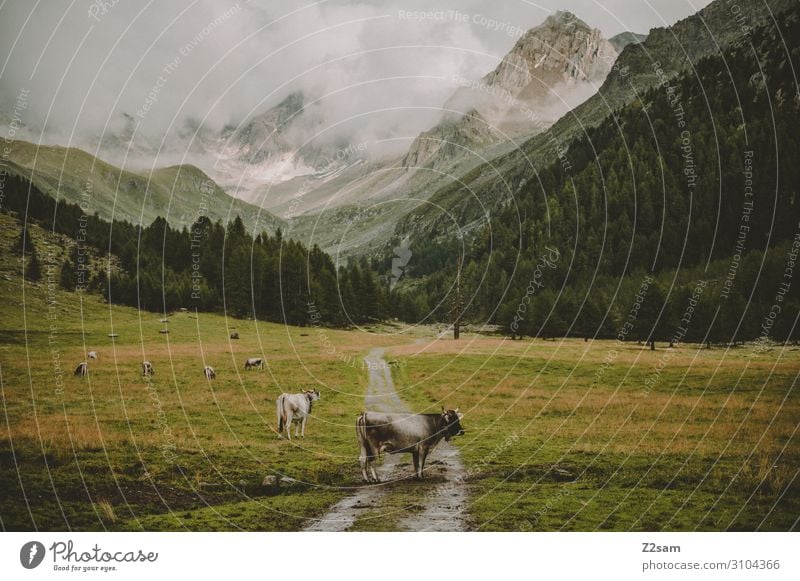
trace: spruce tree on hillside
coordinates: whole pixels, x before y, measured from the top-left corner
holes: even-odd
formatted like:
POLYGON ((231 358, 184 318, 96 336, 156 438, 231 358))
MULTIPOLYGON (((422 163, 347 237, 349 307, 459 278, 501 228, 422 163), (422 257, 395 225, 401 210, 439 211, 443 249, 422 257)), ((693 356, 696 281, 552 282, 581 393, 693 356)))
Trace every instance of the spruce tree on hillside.
POLYGON ((76 286, 75 279, 75 266, 68 259, 63 261, 60 272, 60 285, 63 290, 74 291, 76 286))
POLYGON ((30 250, 28 263, 25 269, 25 276, 29 281, 38 282, 41 278, 41 269, 35 245, 31 242, 29 245, 30 250))
POLYGON ((668 316, 668 311, 666 303, 666 294, 658 281, 650 286, 645 299, 642 303, 638 315, 638 319, 635 324, 638 339, 645 342, 649 345, 651 350, 655 350, 655 344, 656 340, 663 340, 666 325, 664 323, 668 316))
POLYGON ((21 256, 23 256, 26 249, 26 241, 27 235, 26 228, 23 227, 18 236, 12 248, 15 253, 21 256))

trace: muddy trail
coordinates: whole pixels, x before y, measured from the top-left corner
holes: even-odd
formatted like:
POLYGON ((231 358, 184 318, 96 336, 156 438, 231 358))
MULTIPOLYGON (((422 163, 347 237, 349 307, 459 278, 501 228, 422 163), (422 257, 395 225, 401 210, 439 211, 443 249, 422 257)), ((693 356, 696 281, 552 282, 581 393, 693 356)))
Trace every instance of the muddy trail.
MULTIPOLYGON (((386 530, 453 532, 466 530, 464 512, 467 502, 467 494, 464 482, 465 470, 459 456, 458 449, 442 440, 431 453, 425 468, 425 481, 412 483, 419 488, 414 512, 409 511, 396 521, 392 518, 386 519, 395 524, 386 530)), ((369 512, 373 519, 375 514, 398 515, 397 506, 390 506, 391 496, 398 486, 408 484, 413 477, 410 454, 389 455, 384 453, 382 463, 377 470, 382 483, 365 485, 333 506, 324 516, 307 527, 306 531, 337 532, 350 530, 359 518, 369 512)), ((375 348, 365 359, 369 372, 369 383, 365 399, 365 410, 384 412, 410 412, 395 390, 389 366, 383 358, 383 348, 375 348)))

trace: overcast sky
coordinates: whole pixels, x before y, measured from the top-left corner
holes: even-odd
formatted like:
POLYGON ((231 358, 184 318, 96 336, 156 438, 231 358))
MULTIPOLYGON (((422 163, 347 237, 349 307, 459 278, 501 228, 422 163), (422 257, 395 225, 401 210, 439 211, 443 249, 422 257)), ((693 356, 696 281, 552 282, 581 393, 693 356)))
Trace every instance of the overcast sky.
POLYGON ((294 89, 322 98, 319 105, 330 133, 352 131, 354 126, 376 138, 418 132, 436 120, 436 110, 453 91, 452 77, 478 78, 495 67, 525 29, 532 28, 558 9, 569 9, 591 26, 599 28, 609 37, 624 30, 646 32, 652 27, 669 25, 705 6, 707 0, 542 0, 535 2, 520 0, 388 0, 365 2, 334 0, 307 3, 293 0, 135 2, 131 0, 53 1, 9 0, 0 8, 0 98, 3 113, 10 115, 21 90, 27 90, 22 120, 37 131, 46 130, 44 141, 79 144, 88 136, 118 129, 122 112, 135 116, 140 123, 139 131, 153 139, 187 129, 188 121, 201 121, 212 127, 234 124, 275 104, 294 89), (421 18, 419 10, 441 12, 421 18), (405 108, 415 108, 413 116, 405 108))

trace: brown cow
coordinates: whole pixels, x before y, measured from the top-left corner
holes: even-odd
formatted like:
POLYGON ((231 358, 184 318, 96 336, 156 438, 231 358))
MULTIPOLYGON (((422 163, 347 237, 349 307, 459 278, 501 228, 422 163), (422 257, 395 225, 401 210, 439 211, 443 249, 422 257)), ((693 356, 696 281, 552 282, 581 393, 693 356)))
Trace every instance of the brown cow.
POLYGON ((442 439, 449 441, 452 436, 462 435, 464 431, 460 424, 463 415, 457 410, 447 410, 443 409, 441 414, 424 414, 365 412, 357 418, 356 429, 361 449, 359 459, 364 480, 368 482, 379 482, 373 463, 383 451, 390 454, 411 453, 416 477, 422 480, 425 462, 428 454, 442 439))

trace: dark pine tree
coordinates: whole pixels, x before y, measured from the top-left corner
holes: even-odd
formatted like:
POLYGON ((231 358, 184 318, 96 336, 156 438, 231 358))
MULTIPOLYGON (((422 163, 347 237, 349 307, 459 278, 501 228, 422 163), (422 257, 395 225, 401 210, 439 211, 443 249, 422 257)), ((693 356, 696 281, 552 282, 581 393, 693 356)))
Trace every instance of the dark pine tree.
POLYGON ((32 282, 38 282, 41 278, 41 269, 35 245, 34 245, 32 241, 28 245, 30 250, 28 263, 25 272, 25 277, 32 282))
POLYGON ((23 256, 26 250, 27 236, 27 229, 23 227, 18 236, 12 248, 12 250, 18 255, 23 256))
POLYGON ((63 290, 74 291, 76 286, 75 279, 75 265, 68 260, 64 260, 61 267, 60 274, 60 285, 63 290))

